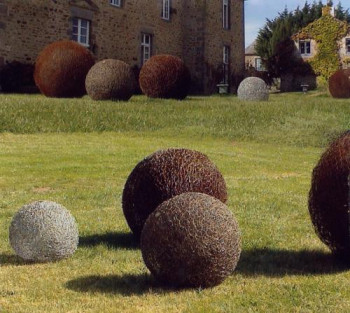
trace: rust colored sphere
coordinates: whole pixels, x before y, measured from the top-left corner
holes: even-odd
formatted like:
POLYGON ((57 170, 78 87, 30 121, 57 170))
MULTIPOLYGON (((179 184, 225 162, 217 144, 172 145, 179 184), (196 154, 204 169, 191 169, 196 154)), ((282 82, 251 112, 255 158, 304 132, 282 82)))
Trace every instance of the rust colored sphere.
POLYGON ((143 93, 149 97, 154 98, 170 98, 182 100, 187 97, 190 84, 190 75, 188 69, 180 58, 170 55, 155 55, 148 60, 142 67, 140 72, 139 81, 140 87, 143 93))
POLYGON ((219 284, 234 271, 239 260, 241 249, 240 234, 236 220, 227 206, 217 199, 206 194, 189 192, 176 196, 162 203, 148 218, 143 229, 141 237, 141 247, 142 255, 146 265, 153 275, 165 284, 180 287, 212 287, 219 284))
POLYGON ((186 192, 201 192, 215 197, 225 203, 227 200, 227 190, 225 180, 213 162, 211 162, 207 156, 197 151, 186 149, 169 149, 158 151, 152 154, 137 164, 129 176, 126 182, 123 193, 122 200, 123 211, 129 226, 137 239, 139 239, 143 226, 147 218, 156 208, 160 204, 176 195, 186 192))
POLYGON ((48 97, 68 98, 75 97, 81 97, 86 94, 85 85, 85 79, 88 72, 94 64, 94 58, 90 51, 76 42, 63 40, 55 42, 45 47, 39 55, 36 61, 34 75, 35 82, 41 93, 48 97))
POLYGON ((329 90, 333 98, 350 98, 350 69, 341 69, 337 71, 329 78, 329 90))
POLYGON ((349 189, 350 175, 350 132, 348 131, 335 140, 324 153, 313 171, 311 189, 309 195, 309 210, 315 230, 320 239, 330 248, 333 253, 342 256, 350 257, 350 215, 349 211, 350 197, 349 189))

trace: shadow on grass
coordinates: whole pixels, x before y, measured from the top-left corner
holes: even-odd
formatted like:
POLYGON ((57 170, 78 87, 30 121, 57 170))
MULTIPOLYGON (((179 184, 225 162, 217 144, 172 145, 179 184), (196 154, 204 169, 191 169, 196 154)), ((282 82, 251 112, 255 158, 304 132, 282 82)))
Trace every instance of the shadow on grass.
POLYGON ((111 233, 100 234, 85 236, 81 236, 79 239, 79 246, 87 247, 91 247, 99 245, 105 245, 111 248, 118 248, 135 249, 139 249, 139 244, 136 240, 132 233, 110 232, 111 233))
POLYGON ((166 288, 158 283, 150 274, 145 274, 135 275, 129 274, 124 276, 114 275, 109 275, 105 276, 95 275, 77 278, 66 283, 66 288, 78 292, 99 293, 120 294, 124 296, 139 295, 150 293, 164 293, 175 289, 166 288))
POLYGON ((244 275, 262 275, 274 277, 280 277, 290 275, 330 274, 350 270, 350 265, 333 256, 330 252, 328 253, 316 250, 309 250, 293 251, 263 248, 247 250, 242 252, 236 271, 244 275))
POLYGON ((0 267, 3 266, 20 266, 33 264, 33 262, 26 261, 14 254, 0 254, 0 267))

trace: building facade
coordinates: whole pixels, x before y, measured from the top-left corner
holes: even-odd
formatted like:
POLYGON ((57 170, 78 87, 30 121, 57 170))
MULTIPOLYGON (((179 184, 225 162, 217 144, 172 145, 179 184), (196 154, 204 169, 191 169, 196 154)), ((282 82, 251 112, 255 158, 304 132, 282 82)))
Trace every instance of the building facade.
POLYGON ((69 39, 77 41, 91 50, 97 60, 112 58, 123 60, 134 67, 140 68, 145 61, 155 54, 169 54, 181 57, 190 70, 192 79, 192 91, 206 94, 216 92, 216 84, 225 82, 230 85, 233 92, 244 74, 244 0, 80 0, 0 0, 0 65, 14 60, 26 63, 34 63, 39 52, 48 44, 58 40, 69 39))

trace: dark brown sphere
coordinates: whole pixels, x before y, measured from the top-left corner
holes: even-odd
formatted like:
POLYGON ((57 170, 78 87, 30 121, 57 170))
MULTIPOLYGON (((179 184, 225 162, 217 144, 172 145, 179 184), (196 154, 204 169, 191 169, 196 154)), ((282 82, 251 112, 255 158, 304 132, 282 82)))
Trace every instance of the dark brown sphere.
POLYGON ((227 200, 227 188, 223 177, 215 165, 211 162, 207 156, 197 151, 185 149, 169 149, 158 151, 147 157, 138 164, 131 173, 126 182, 123 193, 122 200, 123 211, 129 226, 136 238, 139 238, 144 224, 147 218, 156 208, 162 202, 182 193, 187 192, 201 192, 215 197, 225 203, 227 200))
POLYGON ((227 206, 217 199, 206 194, 189 192, 176 196, 162 203, 148 218, 143 229, 141 237, 141 250, 145 264, 155 277, 166 284, 178 287, 211 287, 219 284, 234 271, 240 257, 241 247, 240 234, 236 220, 227 206))
POLYGON ((142 92, 149 97, 154 98, 170 98, 182 100, 187 97, 190 84, 190 75, 188 69, 180 58, 169 55, 156 55, 152 57, 142 66, 139 77, 139 82, 142 92))
POLYGON ((44 95, 50 97, 65 97, 69 98, 74 97, 81 97, 86 94, 85 85, 85 79, 88 72, 94 63, 94 58, 90 51, 76 42, 64 40, 66 41, 57 41, 45 47, 39 55, 36 61, 34 75, 34 79, 37 86, 44 95))
POLYGON ((350 192, 349 194, 350 164, 350 132, 348 131, 335 140, 324 153, 313 171, 311 189, 309 195, 309 210, 315 230, 320 239, 336 254, 342 256, 350 257, 350 226, 349 222, 350 218, 349 210, 350 192))
POLYGON ((126 101, 130 99, 136 87, 136 79, 132 68, 126 63, 122 61, 113 59, 107 59, 99 62, 94 65, 87 74, 85 84, 88 95, 94 100, 121 100, 126 101))
POLYGON ((350 98, 350 69, 341 69, 337 71, 329 78, 329 90, 333 98, 350 98))

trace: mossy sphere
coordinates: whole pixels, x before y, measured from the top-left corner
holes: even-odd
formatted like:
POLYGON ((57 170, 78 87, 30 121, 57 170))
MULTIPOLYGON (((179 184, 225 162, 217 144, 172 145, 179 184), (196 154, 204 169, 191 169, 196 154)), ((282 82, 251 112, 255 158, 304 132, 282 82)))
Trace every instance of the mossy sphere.
POLYGON ((350 69, 340 69, 330 76, 329 81, 329 90, 332 97, 337 98, 350 98, 350 69))
POLYGON ((66 98, 81 97, 86 94, 85 83, 85 79, 88 72, 94 64, 94 58, 89 50, 76 42, 64 40, 62 41, 58 41, 48 45, 42 50, 37 58, 35 65, 34 78, 35 82, 41 93, 48 97, 66 98))
POLYGON ((211 287, 219 284, 234 271, 239 260, 241 249, 240 234, 236 220, 227 206, 217 199, 202 193, 184 193, 164 202, 150 215, 146 222, 141 235, 141 249, 144 262, 152 274, 165 284, 180 287, 211 287))
POLYGON ((77 224, 74 218, 68 210, 59 204, 49 201, 37 201, 24 206, 19 210, 13 218, 10 226, 9 233, 10 243, 16 254, 25 260, 30 261, 43 262, 54 261, 69 257, 74 253, 77 248, 79 239, 77 224))
POLYGON ((237 95, 240 100, 249 101, 267 101, 269 98, 269 92, 266 83, 261 78, 255 77, 249 77, 245 79, 240 83, 240 84, 237 91, 237 95))
POLYGON ((182 193, 187 192, 201 192, 215 197, 225 203, 227 199, 227 191, 225 182, 223 177, 213 162, 211 162, 207 156, 200 152, 187 149, 169 149, 157 151, 138 163, 128 178, 124 188, 122 200, 123 211, 129 226, 138 239, 141 233, 142 228, 147 218, 155 209, 162 202, 182 193))
POLYGON ((156 55, 152 57, 142 66, 139 77, 139 82, 142 92, 149 97, 154 98, 171 98, 181 100, 185 98, 188 94, 191 80, 189 70, 180 58, 170 55, 156 55))
POLYGON ((315 230, 320 239, 330 248, 332 252, 340 256, 344 256, 350 262, 350 216, 349 212, 350 206, 350 195, 349 191, 350 183, 350 130, 332 142, 328 149, 324 153, 312 173, 312 182, 309 197, 309 210, 315 230))
POLYGON ((121 100, 126 101, 130 99, 136 87, 136 79, 131 67, 126 63, 122 61, 113 59, 107 59, 99 62, 94 65, 87 74, 85 84, 88 95, 94 100, 121 100))

